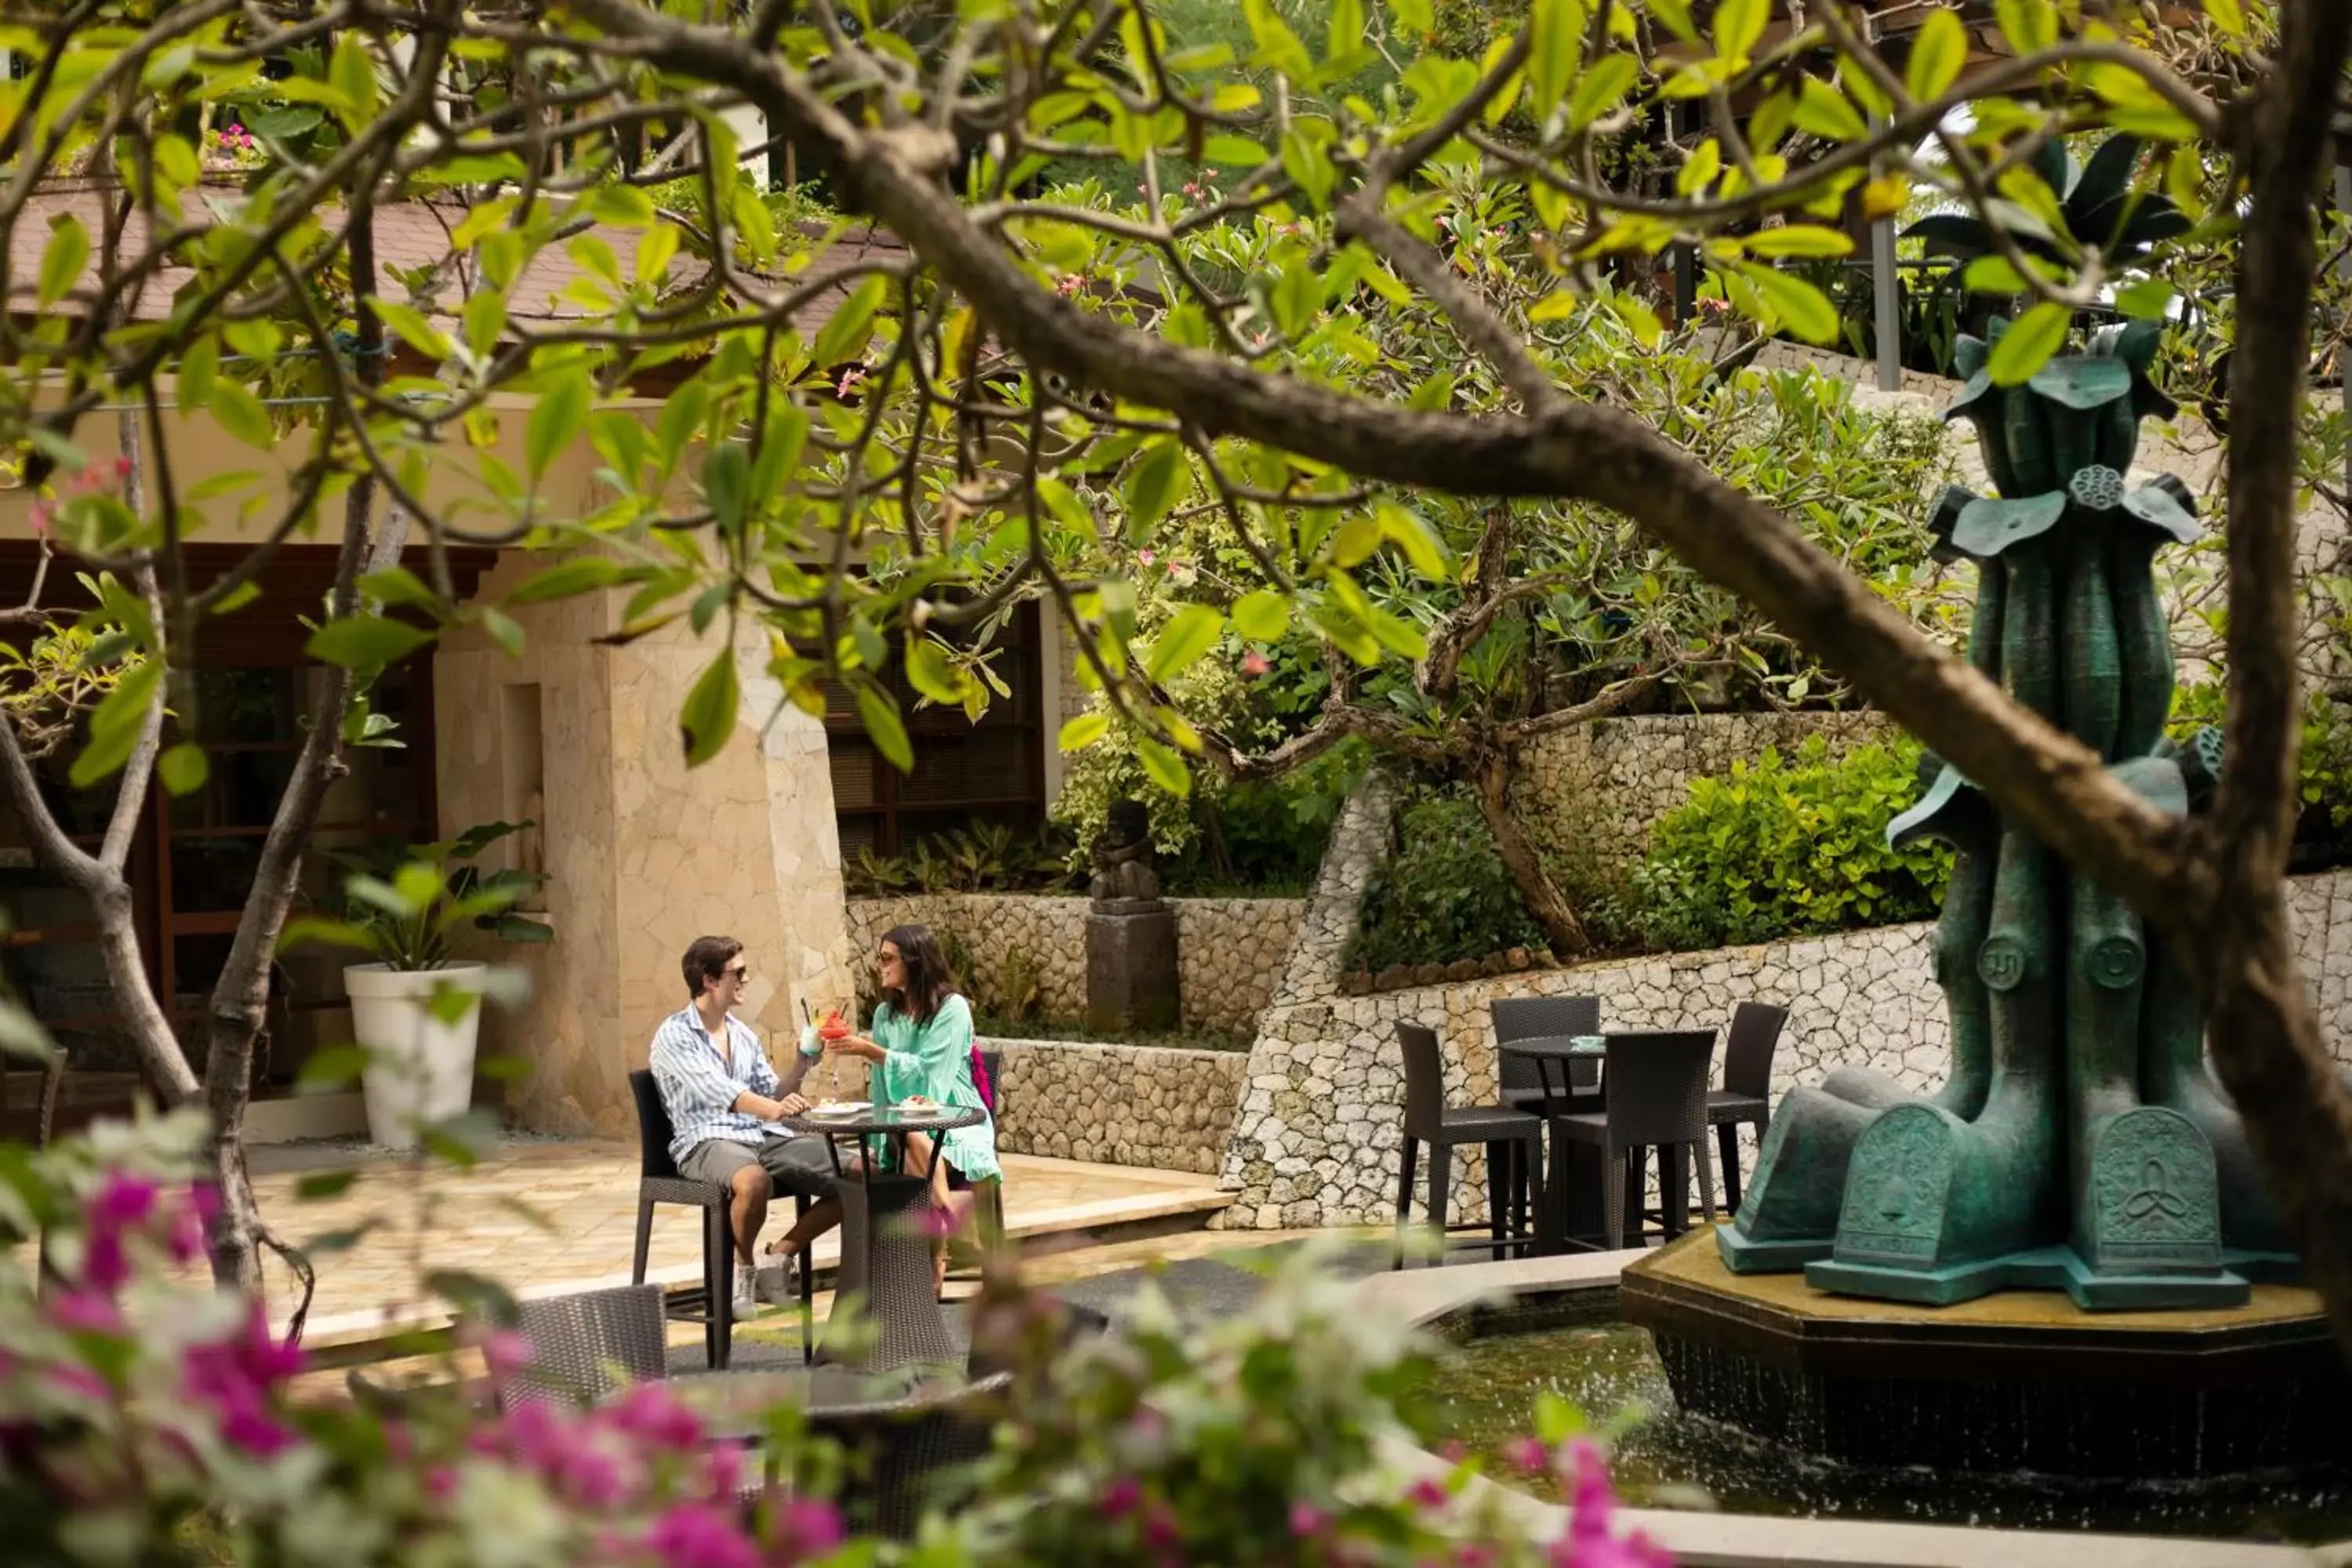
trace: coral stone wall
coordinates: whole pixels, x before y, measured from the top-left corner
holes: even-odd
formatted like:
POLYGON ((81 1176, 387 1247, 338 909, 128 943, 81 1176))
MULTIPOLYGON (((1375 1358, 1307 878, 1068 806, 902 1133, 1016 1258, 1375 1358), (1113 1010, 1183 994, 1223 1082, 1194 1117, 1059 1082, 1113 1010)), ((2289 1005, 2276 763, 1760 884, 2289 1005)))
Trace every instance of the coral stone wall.
MULTIPOLYGON (((851 951, 867 966, 883 933, 898 923, 922 923, 961 939, 977 973, 963 979, 983 1000, 997 997, 1018 972, 1034 975, 1041 1012, 1053 1016, 1081 1016, 1086 1007, 1085 898, 1030 895, 943 893, 851 900, 847 908, 851 951)), ((1281 899, 1175 899, 1183 1019, 1190 1026, 1234 1029, 1251 1028, 1271 997, 1283 973, 1305 901, 1281 899)))
POLYGON ((1694 778, 1727 774, 1735 763, 1753 760, 1769 747, 1789 757, 1811 736, 1822 737, 1833 756, 1853 746, 1886 739, 1895 732, 1883 716, 1868 713, 1759 713, 1668 714, 1606 720, 1544 736, 1522 748, 1513 798, 1522 819, 1544 848, 1557 855, 1607 863, 1639 858, 1654 822, 1686 800, 1694 778))
MULTIPOLYGON (((1241 1195, 1221 1224, 1258 1229, 1386 1221, 1393 1217, 1402 1091, 1395 1030, 1402 1020, 1437 1028, 1444 1045, 1450 1104, 1491 1101, 1496 1064, 1487 1007, 1496 997, 1597 994, 1604 1029, 1723 1028, 1740 1000, 1787 1005, 1790 1014, 1774 1064, 1773 1099, 1843 1064, 1866 1065, 1923 1092, 1939 1086, 1948 1059, 1948 1019, 1932 974, 1931 923, 1887 927, 1737 949, 1658 956, 1360 997, 1338 993, 1339 955, 1386 837, 1387 804, 1376 790, 1349 802, 1307 917, 1288 983, 1265 1015, 1250 1058, 1223 1184, 1241 1195)), ((2337 1058, 2352 1066, 2352 870, 2294 879, 2288 898, 2301 965, 2313 984, 2324 1030, 2337 1058)), ((1453 1210, 1463 1220, 1484 1215, 1484 1166, 1475 1158, 1457 1162, 1453 1210)), ((1753 1138, 1743 1143, 1742 1171, 1753 1170, 1753 1138)))
POLYGON ((998 1097, 997 1142, 1002 1152, 1214 1175, 1222 1169, 1248 1059, 1243 1053, 982 1037, 982 1045, 1003 1054, 998 1097))

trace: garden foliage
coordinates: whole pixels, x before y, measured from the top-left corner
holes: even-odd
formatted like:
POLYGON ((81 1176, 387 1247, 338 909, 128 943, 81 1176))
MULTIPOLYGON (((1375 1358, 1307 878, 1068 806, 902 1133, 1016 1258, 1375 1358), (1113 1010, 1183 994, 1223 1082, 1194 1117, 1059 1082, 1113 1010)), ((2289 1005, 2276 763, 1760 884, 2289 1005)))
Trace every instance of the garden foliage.
POLYGON ((1476 805, 1457 791, 1427 790, 1404 802, 1398 813, 1396 850, 1377 873, 1364 898, 1360 931, 1349 956, 1353 967, 1376 973, 1393 964, 1417 964, 1480 958, 1516 947, 1538 948, 1543 941, 1504 864, 1476 805))
MULTIPOLYGON (((1468 1466, 1416 1482, 1390 1471, 1383 1453, 1417 1435, 1413 1395, 1439 1347, 1417 1331, 1366 1319, 1313 1252, 1294 1254, 1274 1271, 1260 1305, 1194 1332, 1147 1290, 1131 1337, 1095 1339, 1051 1365, 1055 1308, 1041 1299, 994 1289, 980 1301, 975 1334, 1023 1370, 1004 1407, 992 1453, 911 1548, 851 1535, 835 1501, 844 1458, 782 1406, 761 1448, 709 1441, 698 1418, 656 1381, 583 1412, 501 1398, 488 1408, 443 1387, 365 1405, 289 1397, 305 1352, 276 1338, 257 1302, 190 1281, 216 1196, 192 1177, 205 1130, 193 1111, 138 1129, 116 1122, 42 1156, 14 1152, 0 1187, 0 1227, 20 1243, 43 1229, 54 1276, 37 1289, 29 1270, 0 1270, 0 1506, 10 1563, 96 1568, 238 1565, 315 1568, 780 1568, 919 1563, 931 1568, 1202 1563, 1650 1567, 1664 1555, 1613 1528, 1604 1462, 1589 1443, 1529 1457, 1572 1470, 1580 1505, 1560 1540, 1538 1546, 1477 1496, 1468 1466)), ((510 1331, 468 1330, 499 1392, 527 1373, 530 1348, 510 1331)))
POLYGON ((1694 779, 1687 802, 1655 823, 1646 856, 1634 876, 1634 922, 1646 945, 1664 950, 1703 949, 1935 917, 1950 868, 1949 847, 1927 841, 1893 849, 1885 841, 1885 824, 1910 805, 1918 792, 1918 749, 1910 743, 1864 746, 1832 760, 1817 736, 1787 761, 1774 749, 1719 777, 1694 779))

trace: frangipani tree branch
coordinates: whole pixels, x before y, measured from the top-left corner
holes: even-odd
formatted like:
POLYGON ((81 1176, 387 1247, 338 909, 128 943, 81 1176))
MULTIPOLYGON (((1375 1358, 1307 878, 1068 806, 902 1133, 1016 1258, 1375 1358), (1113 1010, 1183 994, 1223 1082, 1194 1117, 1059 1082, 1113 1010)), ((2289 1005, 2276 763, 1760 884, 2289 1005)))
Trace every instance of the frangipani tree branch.
POLYGON ((957 154, 951 140, 922 128, 859 127, 781 58, 748 55, 731 32, 677 22, 617 0, 574 0, 573 12, 689 78, 725 82, 840 169, 848 197, 898 236, 1031 363, 1131 402, 1166 410, 1213 435, 1240 435, 1379 480, 1455 493, 1591 500, 1629 514, 1693 566, 1757 605, 2053 844, 2148 912, 2168 910, 2180 892, 2181 839, 2177 826, 2106 774, 2096 755, 2008 700, 1990 680, 1933 645, 1774 511, 1725 484, 1639 422, 1609 409, 1569 403, 1536 420, 1406 412, 1171 344, 1069 308, 981 230, 940 180, 957 154))

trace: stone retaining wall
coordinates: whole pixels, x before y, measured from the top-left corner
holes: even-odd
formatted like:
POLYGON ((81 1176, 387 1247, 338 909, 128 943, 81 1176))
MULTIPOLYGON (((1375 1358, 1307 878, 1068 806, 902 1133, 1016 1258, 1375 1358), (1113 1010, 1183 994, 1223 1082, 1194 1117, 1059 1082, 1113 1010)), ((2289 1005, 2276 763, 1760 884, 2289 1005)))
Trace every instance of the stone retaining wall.
MULTIPOLYGON (((1001 996, 1011 983, 1035 984, 1038 1007, 1048 1016, 1076 1017, 1085 1012, 1085 898, 1010 894, 940 893, 856 900, 846 905, 851 949, 867 966, 883 933, 898 923, 922 923, 960 937, 976 971, 963 979, 984 1001, 1001 996)), ((1184 1023, 1228 1030, 1251 1028, 1272 995, 1286 962, 1305 902, 1283 899, 1174 899, 1184 1023)))
POLYGON ((1685 801, 1693 778, 1727 774, 1734 763, 1752 760, 1770 747, 1790 757, 1811 737, 1821 736, 1832 755, 1895 733, 1883 716, 1871 713, 1769 712, 1650 715, 1605 720, 1539 738, 1522 749, 1514 795, 1522 820, 1545 849, 1578 861, 1609 866, 1640 858, 1654 822, 1685 801))
POLYGON ((983 1037, 982 1045, 1003 1053, 997 1138, 1001 1152, 1211 1174, 1221 1171, 1249 1058, 1244 1053, 983 1037))
MULTIPOLYGON (((1392 1220, 1402 1092, 1395 1031, 1401 1020, 1437 1028, 1444 1043, 1450 1103, 1491 1101, 1496 1068, 1487 1008, 1496 997, 1597 994, 1606 1029, 1723 1028, 1739 1000, 1774 1002, 1791 1010, 1774 1064, 1773 1098, 1843 1063, 1868 1065, 1923 1092, 1939 1086, 1948 1058, 1948 1020, 1932 973, 1929 923, 1882 928, 1757 946, 1597 963, 1573 969, 1356 997, 1338 992, 1338 957, 1386 837, 1387 802, 1375 791, 1350 801, 1306 919, 1290 980, 1265 1015, 1250 1059, 1223 1184, 1241 1196, 1220 1224, 1264 1229, 1392 1220)), ((2288 898, 2303 972, 2312 978, 2323 1030, 2338 1059, 2352 1066, 2352 870, 2294 879, 2288 898)), ((1484 1216, 1483 1163, 1458 1160, 1453 1209, 1464 1220, 1484 1216)), ((1752 1140, 1742 1155, 1743 1170, 1753 1170, 1752 1140)))

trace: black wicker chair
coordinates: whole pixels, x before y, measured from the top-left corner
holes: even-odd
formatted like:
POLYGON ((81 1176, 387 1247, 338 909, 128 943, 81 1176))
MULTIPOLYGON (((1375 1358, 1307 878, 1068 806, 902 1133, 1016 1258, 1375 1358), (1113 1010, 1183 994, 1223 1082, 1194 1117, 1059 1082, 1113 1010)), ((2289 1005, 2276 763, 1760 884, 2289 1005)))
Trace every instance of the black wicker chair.
POLYGON ((994 1407, 1013 1381, 1011 1372, 999 1372, 948 1391, 920 1390, 902 1400, 841 1408, 812 1407, 807 1413, 808 1429, 842 1446, 846 1460, 846 1480, 840 1500, 846 1523, 852 1531, 869 1531, 892 1540, 912 1540, 926 1506, 960 1470, 984 1457, 991 1446, 994 1407))
POLYGON ((1707 1145, 1707 1082, 1715 1039, 1714 1030, 1610 1035, 1606 1047, 1607 1109, 1550 1117, 1553 1138, 1600 1145, 1604 1154, 1601 1171, 1604 1233, 1611 1251, 1626 1246, 1625 1214, 1630 1206, 1635 1219, 1634 1244, 1642 1241, 1642 1152, 1652 1146, 1661 1151, 1661 1207, 1655 1216, 1667 1236, 1678 1234, 1688 1225, 1689 1181, 1684 1166, 1687 1148, 1696 1150, 1702 1210, 1709 1220, 1716 1215, 1714 1177, 1707 1145))
POLYGON ((1526 1223, 1527 1182, 1518 1175, 1540 1168, 1542 1119, 1507 1106, 1446 1107, 1441 1050, 1436 1034, 1425 1026, 1402 1022, 1398 1026, 1402 1055, 1405 1100, 1397 1205, 1397 1252, 1391 1267, 1401 1268, 1420 1145, 1430 1145, 1427 1216, 1442 1239, 1446 1235, 1453 1147, 1484 1143, 1488 1153, 1489 1239, 1465 1245, 1488 1247, 1499 1258, 1509 1246, 1520 1245, 1523 1255, 1535 1240, 1526 1223))
MULTIPOLYGON (((662 1203, 698 1208, 703 1215, 703 1279, 700 1289, 666 1306, 667 1317, 705 1325, 708 1364, 716 1370, 729 1366, 731 1354, 734 1246, 730 1218, 730 1196, 725 1185, 686 1179, 678 1172, 668 1149, 674 1130, 651 1071, 638 1068, 628 1075, 637 1115, 641 1151, 641 1171, 632 1282, 642 1286, 647 1274, 655 1206, 662 1203)), ((803 1247, 798 1258, 804 1358, 814 1353, 812 1250, 803 1247)), ((810 1207, 806 1195, 793 1193, 796 1219, 810 1207)))
POLYGON ((531 1347, 531 1360, 503 1390, 503 1398, 517 1403, 591 1405, 611 1390, 615 1369, 632 1382, 656 1380, 667 1376, 663 1297, 658 1286, 639 1284, 520 1301, 517 1330, 531 1347))
POLYGON ((1738 1152, 1738 1127, 1752 1122, 1759 1145, 1769 1127, 1771 1074, 1776 1047, 1789 1013, 1786 1007, 1745 1001, 1736 1007, 1727 1037, 1723 1089, 1708 1092, 1707 1121, 1715 1128, 1722 1163, 1727 1212, 1737 1215, 1741 1200, 1738 1152))

